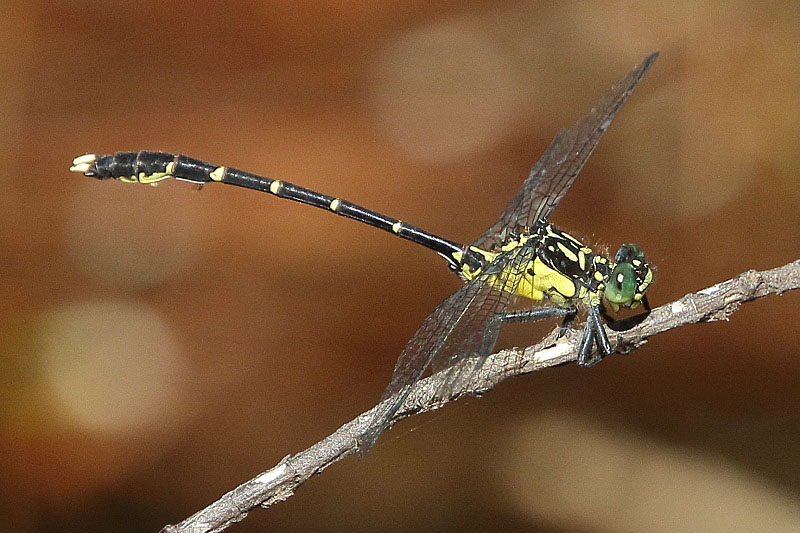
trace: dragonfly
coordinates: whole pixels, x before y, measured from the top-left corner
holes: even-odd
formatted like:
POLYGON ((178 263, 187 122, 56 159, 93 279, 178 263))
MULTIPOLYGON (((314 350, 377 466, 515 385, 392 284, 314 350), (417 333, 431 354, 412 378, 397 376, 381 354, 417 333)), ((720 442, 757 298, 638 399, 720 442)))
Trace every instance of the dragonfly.
POLYGON ((392 377, 365 432, 358 436, 358 452, 367 454, 404 404, 414 385, 428 373, 449 372, 436 394, 444 398, 471 381, 496 346, 502 324, 562 318, 561 331, 570 326, 580 310, 586 310, 586 319, 577 349, 577 364, 588 368, 614 352, 603 321, 613 328, 606 305, 616 312, 623 308, 644 308, 628 325, 641 321, 651 310, 645 293, 653 280, 653 271, 639 245, 628 243, 621 245, 613 260, 589 248, 583 242, 549 222, 551 215, 566 194, 611 123, 659 55, 654 51, 604 94, 595 106, 571 127, 560 130, 495 223, 471 244, 462 244, 340 198, 323 194, 294 184, 168 152, 119 152, 107 155, 85 154, 74 159, 70 170, 96 179, 151 184, 171 178, 198 184, 223 183, 256 190, 323 209, 378 228, 437 252, 465 284, 439 304, 418 328, 398 358, 392 377), (474 365, 458 364, 470 358, 477 358, 474 365))

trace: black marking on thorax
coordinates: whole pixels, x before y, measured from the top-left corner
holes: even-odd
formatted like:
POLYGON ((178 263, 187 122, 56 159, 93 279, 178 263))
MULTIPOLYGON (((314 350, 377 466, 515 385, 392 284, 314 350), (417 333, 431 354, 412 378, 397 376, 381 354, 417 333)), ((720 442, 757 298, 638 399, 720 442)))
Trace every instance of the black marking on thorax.
POLYGON ((583 244, 572 236, 558 229, 550 223, 539 228, 537 255, 543 263, 567 277, 588 288, 592 285, 594 266, 594 254, 583 244))

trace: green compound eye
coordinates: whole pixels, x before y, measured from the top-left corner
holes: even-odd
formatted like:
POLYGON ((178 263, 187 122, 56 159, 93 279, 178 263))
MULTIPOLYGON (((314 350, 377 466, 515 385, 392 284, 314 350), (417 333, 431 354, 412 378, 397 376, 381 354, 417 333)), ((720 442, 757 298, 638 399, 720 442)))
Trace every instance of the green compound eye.
POLYGON ((605 296, 608 301, 616 311, 621 306, 631 307, 636 289, 636 281, 637 277, 634 267, 629 263, 623 262, 615 266, 609 279, 605 291, 605 296))

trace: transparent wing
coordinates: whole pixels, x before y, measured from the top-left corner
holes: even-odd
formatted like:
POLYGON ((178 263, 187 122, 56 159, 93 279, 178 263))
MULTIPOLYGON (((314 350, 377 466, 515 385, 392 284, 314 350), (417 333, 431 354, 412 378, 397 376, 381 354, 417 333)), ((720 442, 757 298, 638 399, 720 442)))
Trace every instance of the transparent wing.
POLYGON ((507 240, 510 232, 522 227, 530 228, 539 220, 548 219, 574 181, 610 124, 658 56, 658 51, 648 56, 619 82, 611 87, 590 112, 571 127, 560 131, 530 172, 522 187, 512 199, 497 222, 472 244, 485 249, 496 249, 507 240))
MULTIPOLYGON (((368 431, 359 437, 359 450, 362 455, 368 452, 388 425, 395 414, 402 406, 409 394, 413 385, 423 377, 429 367, 435 372, 448 368, 465 357, 486 357, 495 346, 498 330, 488 331, 490 338, 486 338, 487 324, 492 316, 503 311, 514 298, 513 294, 519 283, 524 270, 533 258, 533 247, 520 247, 499 257, 480 275, 443 301, 423 322, 398 358, 391 381, 381 397, 381 403, 388 399, 393 398, 375 417, 368 431)), ((446 379, 447 384, 455 384, 460 377, 455 374, 446 379)))

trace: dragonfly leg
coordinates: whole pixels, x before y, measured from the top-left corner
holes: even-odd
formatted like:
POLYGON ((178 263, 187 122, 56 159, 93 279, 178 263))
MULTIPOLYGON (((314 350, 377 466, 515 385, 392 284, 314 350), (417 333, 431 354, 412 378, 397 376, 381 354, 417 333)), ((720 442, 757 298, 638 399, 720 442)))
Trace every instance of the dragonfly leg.
POLYGON ((570 312, 565 315, 563 320, 561 324, 557 335, 557 339, 563 337, 570 328, 573 322, 577 315, 577 308, 573 308, 570 312))
POLYGON ((584 329, 583 335, 579 344, 577 361, 580 366, 587 367, 592 366, 597 363, 604 357, 614 352, 611 346, 601 318, 601 306, 597 305, 589 308, 587 319, 584 329), (592 348, 596 341, 599 353, 593 356, 592 353, 592 348))
POLYGON ((583 334, 580 341, 578 349, 578 357, 577 362, 579 366, 586 367, 592 366, 600 361, 601 357, 592 358, 591 350, 594 343, 594 333, 592 328, 590 314, 585 324, 583 334))
POLYGON ((570 316, 574 318, 577 311, 576 308, 551 306, 549 307, 539 307, 503 313, 498 313, 492 316, 487 323, 484 329, 482 353, 487 354, 492 350, 499 334, 500 324, 507 322, 532 322, 556 317, 565 316, 565 323, 570 316))
POLYGON ((593 317, 592 324, 598 348, 602 356, 609 355, 613 352, 605 329, 600 315, 599 306, 592 308, 590 308, 589 315, 593 317))
POLYGON ((551 318, 568 315, 574 316, 577 311, 575 308, 565 307, 550 306, 548 307, 538 307, 527 309, 503 313, 496 313, 489 322, 531 322, 551 318))

